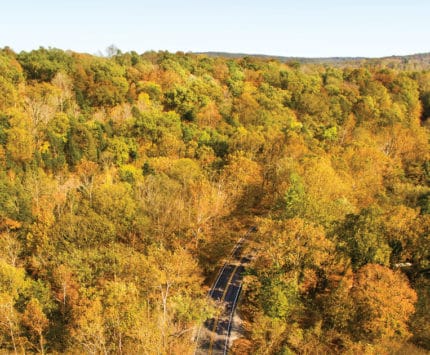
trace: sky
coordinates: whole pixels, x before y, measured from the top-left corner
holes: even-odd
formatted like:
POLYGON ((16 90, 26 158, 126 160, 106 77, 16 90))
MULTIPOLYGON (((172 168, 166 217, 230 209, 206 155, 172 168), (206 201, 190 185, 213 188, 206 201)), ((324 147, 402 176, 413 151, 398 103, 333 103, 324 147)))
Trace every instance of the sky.
POLYGON ((139 53, 151 50, 160 50, 192 52, 218 51, 240 53, 306 57, 360 56, 376 57, 430 52, 430 0, 219 0, 120 0, 18 0, 1 2, 0 7, 0 47, 8 46, 17 51, 37 49, 42 46, 95 54, 104 52, 112 44, 124 52, 133 50, 139 53))

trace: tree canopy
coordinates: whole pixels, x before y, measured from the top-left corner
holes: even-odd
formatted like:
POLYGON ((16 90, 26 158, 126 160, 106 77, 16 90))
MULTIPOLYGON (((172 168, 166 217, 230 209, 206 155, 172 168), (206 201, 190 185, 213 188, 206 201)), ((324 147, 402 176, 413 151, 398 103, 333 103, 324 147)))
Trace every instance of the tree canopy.
POLYGON ((400 352, 430 350, 428 272, 430 265, 430 152, 429 147, 430 69, 393 60, 301 64, 255 57, 227 58, 185 53, 151 52, 140 54, 112 49, 108 58, 50 48, 18 53, 6 48, 0 50, 0 348, 6 352, 171 353, 194 353, 193 330, 218 311, 205 295, 213 274, 234 243, 250 225, 258 227, 251 245, 257 252, 246 274, 241 302, 246 337, 235 345, 236 353, 388 353, 389 348, 400 352))

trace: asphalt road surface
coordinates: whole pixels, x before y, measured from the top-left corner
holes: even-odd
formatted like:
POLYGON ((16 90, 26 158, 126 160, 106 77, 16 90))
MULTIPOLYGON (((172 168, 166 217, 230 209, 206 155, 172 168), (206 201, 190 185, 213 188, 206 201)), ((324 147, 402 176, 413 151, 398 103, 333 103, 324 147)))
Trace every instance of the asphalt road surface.
POLYGON ((209 294, 214 300, 222 304, 222 313, 217 317, 206 321, 202 330, 199 335, 199 347, 195 354, 201 355, 204 354, 227 354, 229 345, 229 339, 231 331, 233 317, 241 289, 244 269, 246 264, 250 262, 250 257, 242 256, 243 244, 246 240, 243 237, 234 248, 229 261, 227 261, 220 271, 217 279, 209 294))

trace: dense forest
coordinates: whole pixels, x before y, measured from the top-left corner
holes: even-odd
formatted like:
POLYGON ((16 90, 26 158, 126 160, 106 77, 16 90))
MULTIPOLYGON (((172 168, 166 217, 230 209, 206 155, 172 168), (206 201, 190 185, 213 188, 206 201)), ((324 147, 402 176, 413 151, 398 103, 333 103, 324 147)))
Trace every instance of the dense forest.
POLYGON ((323 63, 282 62, 271 58, 229 58, 169 52, 123 53, 112 47, 105 57, 45 48, 19 54, 5 47, 0 52, 0 347, 6 353, 105 353, 192 354, 194 350, 193 334, 198 326, 218 311, 218 306, 207 298, 208 288, 220 263, 247 228, 256 226, 251 245, 258 251, 246 273, 239 309, 243 322, 243 337, 235 342, 233 352, 239 354, 392 353, 424 354, 430 350, 430 152, 429 147, 430 69, 396 60, 346 62, 335 66, 323 63))

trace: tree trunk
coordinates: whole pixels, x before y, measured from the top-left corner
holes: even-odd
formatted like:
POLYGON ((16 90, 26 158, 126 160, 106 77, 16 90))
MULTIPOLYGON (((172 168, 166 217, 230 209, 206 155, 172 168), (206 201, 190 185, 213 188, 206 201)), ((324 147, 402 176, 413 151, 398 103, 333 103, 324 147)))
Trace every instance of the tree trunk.
POLYGON ((163 310, 163 322, 162 329, 163 345, 163 349, 166 349, 167 343, 166 339, 167 339, 166 335, 167 317, 167 300, 170 286, 168 282, 166 285, 165 292, 163 292, 163 289, 161 285, 161 291, 163 310))
POLYGON ((43 355, 45 354, 44 347, 44 342, 42 333, 40 333, 39 336, 39 343, 41 354, 43 355))
POLYGON ((16 345, 15 338, 13 330, 13 325, 12 321, 11 321, 8 316, 8 320, 10 329, 10 334, 12 341, 15 355, 16 353, 17 355, 17 350, 16 345))

